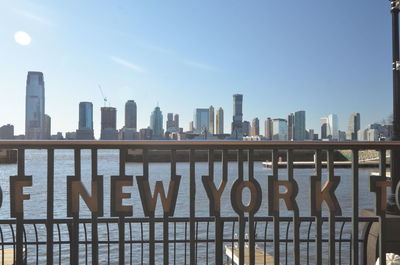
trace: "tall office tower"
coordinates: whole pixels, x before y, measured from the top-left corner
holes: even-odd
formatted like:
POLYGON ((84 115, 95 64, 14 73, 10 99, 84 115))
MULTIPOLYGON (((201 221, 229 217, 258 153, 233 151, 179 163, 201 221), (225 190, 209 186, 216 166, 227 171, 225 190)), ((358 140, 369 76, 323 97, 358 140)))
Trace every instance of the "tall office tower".
POLYGON ((224 134, 224 113, 222 108, 221 107, 217 109, 216 116, 216 134, 224 134))
POLYGON ((44 117, 44 126, 43 135, 43 139, 50 140, 51 138, 51 117, 49 115, 45 114, 44 117))
POLYGON ((349 120, 347 134, 347 139, 350 140, 357 140, 357 133, 359 129, 360 131, 360 113, 354 113, 350 115, 349 120))
POLYGON ((195 122, 191 121, 189 123, 189 131, 193 133, 194 133, 194 123, 195 122))
POLYGON ((337 140, 339 140, 338 120, 338 118, 336 114, 330 114, 328 117, 328 136, 331 135, 332 139, 337 140))
POLYGON ((80 102, 79 105, 79 119, 78 130, 76 131, 76 135, 77 139, 82 140, 93 140, 94 138, 93 125, 93 104, 90 102, 80 102))
POLYGON ((249 136, 250 134, 250 132, 251 126, 249 121, 243 121, 242 126, 243 137, 244 136, 249 136))
POLYGON ((273 126, 273 130, 272 128, 273 134, 272 140, 278 140, 282 141, 287 140, 288 128, 287 121, 284 119, 274 119, 272 120, 273 126))
POLYGON ((116 119, 116 108, 112 107, 102 107, 101 110, 101 135, 100 139, 103 140, 117 140, 116 119))
POLYGON ((175 126, 179 129, 179 114, 175 114, 174 117, 175 126))
POLYGON ((209 120, 209 109, 201 108, 197 108, 199 109, 195 109, 194 118, 194 126, 195 132, 199 134, 201 133, 208 132, 209 120))
POLYGON ((306 118, 305 111, 301 110, 302 111, 296 111, 294 115, 294 140, 305 140, 306 138, 306 118))
POLYGON ((125 105, 125 128, 133 128, 136 132, 137 128, 137 106, 134 100, 128 100, 125 105))
POLYGON ((265 121, 265 138, 268 140, 272 140, 272 139, 273 132, 272 134, 273 125, 272 120, 269 116, 265 121))
POLYGON ((45 87, 44 80, 42 72, 28 72, 27 80, 26 85, 26 103, 25 132, 25 139, 44 139, 44 126, 45 104, 45 87))
POLYGON ((288 128, 288 139, 289 141, 294 140, 294 129, 295 131, 294 124, 294 114, 292 113, 291 112, 288 116, 287 124, 288 128))
POLYGON ((328 118, 326 117, 324 117, 320 119, 321 131, 321 140, 326 139, 328 139, 328 118))
POLYGON ((259 119, 257 117, 252 120, 251 132, 250 135, 252 136, 256 136, 260 135, 259 123, 259 119))
POLYGON ((150 123, 150 127, 153 131, 153 139, 163 139, 164 134, 163 123, 163 116, 161 111, 159 107, 157 106, 151 114, 150 123))
POLYGON ((243 115, 242 109, 243 101, 243 95, 239 94, 234 94, 233 97, 233 116, 232 129, 231 138, 236 139, 242 139, 243 134, 243 123, 242 125, 243 115))
POLYGON ((214 123, 214 107, 211 105, 209 108, 209 125, 208 130, 211 135, 215 133, 214 126, 215 128, 214 123))

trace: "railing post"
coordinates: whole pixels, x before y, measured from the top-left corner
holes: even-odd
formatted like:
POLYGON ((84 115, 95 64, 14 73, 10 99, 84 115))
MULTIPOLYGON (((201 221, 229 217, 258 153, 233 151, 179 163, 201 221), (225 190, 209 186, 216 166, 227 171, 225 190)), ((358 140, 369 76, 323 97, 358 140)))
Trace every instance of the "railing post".
POLYGON ((47 260, 47 265, 53 264, 53 232, 54 198, 54 149, 47 149, 48 156, 47 161, 47 221, 46 225, 47 235, 47 257, 46 262, 47 260))
POLYGON ((352 209, 352 244, 351 242, 352 255, 351 259, 353 265, 358 265, 359 263, 359 206, 359 182, 358 161, 359 163, 358 149, 353 149, 352 152, 352 209))

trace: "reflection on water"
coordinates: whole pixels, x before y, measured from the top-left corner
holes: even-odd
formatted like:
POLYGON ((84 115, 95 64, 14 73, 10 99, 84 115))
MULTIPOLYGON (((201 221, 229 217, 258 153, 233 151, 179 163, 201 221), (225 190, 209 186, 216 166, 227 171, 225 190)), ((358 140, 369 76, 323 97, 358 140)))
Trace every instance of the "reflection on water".
MULTIPOLYGON (((24 202, 25 212, 25 219, 46 218, 47 174, 47 151, 29 150, 26 153, 26 175, 33 175, 33 187, 25 188, 24 192, 30 194, 31 199, 24 202)), ((54 218, 66 218, 66 176, 74 175, 74 162, 72 150, 55 150, 55 170, 54 181, 55 185, 54 204, 54 218)), ((119 152, 115 150, 99 150, 98 157, 98 174, 104 176, 104 217, 110 217, 110 176, 119 175, 119 152)), ((182 176, 174 217, 189 217, 189 163, 177 163, 177 174, 182 176)), ((343 211, 343 216, 351 216, 352 192, 352 186, 351 169, 336 169, 334 174, 341 177, 341 182, 336 193, 343 211)), ((299 186, 299 193, 297 199, 300 211, 300 216, 309 216, 309 177, 314 174, 314 169, 295 169, 295 178, 299 186)), ((196 216, 209 216, 209 207, 208 200, 201 181, 201 176, 208 174, 208 163, 196 163, 196 216)), ((10 218, 9 199, 9 176, 16 175, 16 165, 0 165, 0 184, 3 191, 3 204, 0 213, 2 219, 10 218)), ((260 162, 256 162, 254 166, 254 176, 262 188, 262 204, 257 216, 267 216, 267 176, 272 174, 272 170, 264 168, 260 162)), ((230 202, 230 189, 233 182, 237 177, 237 165, 234 161, 228 164, 228 183, 221 199, 222 211, 221 216, 236 216, 230 202)), ((369 192, 368 178, 373 170, 367 169, 360 169, 360 209, 371 208, 373 204, 373 194, 369 192)), ((170 163, 151 163, 149 170, 151 187, 154 187, 155 181, 162 180, 167 189, 168 182, 170 177, 170 163)), ((125 199, 124 204, 133 205, 133 217, 143 217, 143 212, 135 180, 133 187, 127 187, 123 190, 132 194, 131 199, 125 199)), ((81 171, 82 179, 89 191, 91 174, 90 151, 84 150, 81 155, 82 167, 81 171)), ((142 231, 146 239, 148 224, 135 224, 126 231, 128 240, 132 232, 133 237, 140 240, 142 231)), ((142 163, 127 163, 126 168, 126 174, 136 176, 143 174, 142 163)), ((170 228, 170 235, 173 239, 175 229, 177 238, 185 239, 185 224, 179 224, 175 227, 171 223, 170 228)), ((189 256, 189 245, 182 244, 176 247, 175 257, 183 261, 186 252, 189 256)), ((222 169, 220 162, 215 162, 215 182, 220 183, 222 169)), ((108 226, 110 232, 111 240, 118 240, 117 224, 108 226)), ((199 225, 198 237, 204 239, 207 235, 207 224, 199 225)), ((206 258, 205 248, 207 244, 198 244, 198 259, 206 258)), ((80 217, 90 217, 90 213, 85 204, 81 201, 80 217)), ((99 224, 99 237, 107 240, 107 227, 99 224)), ((162 261, 162 244, 157 244, 156 249, 157 257, 156 264, 162 261)), ((118 251, 116 245, 111 245, 111 260, 117 260, 118 251)), ((162 239, 162 224, 156 224, 156 238, 162 239)), ((39 237, 45 241, 46 234, 44 226, 38 226, 39 237)), ((139 244, 132 249, 134 256, 141 255, 141 245, 139 244)), ((68 236, 66 227, 60 227, 62 238, 67 240, 68 236)), ((162 211, 161 202, 158 200, 156 215, 162 217, 162 211)), ((214 250, 213 245, 209 243, 208 252, 211 263, 214 250)), ((284 204, 281 204, 281 215, 291 217, 291 213, 286 212, 284 204)), ((99 253, 107 253, 107 244, 99 246, 99 253)), ((68 262, 68 248, 63 248, 64 256, 62 261, 68 262)), ((231 237, 232 228, 225 227, 225 237, 231 237)), ((286 170, 282 169, 279 172, 279 178, 286 178, 286 170)), ((213 224, 209 224, 208 229, 209 234, 213 236, 213 224)), ((100 254, 100 260, 105 262, 108 258, 106 254, 100 254)), ((244 192, 244 201, 249 201, 249 192, 244 192)), ((245 178, 247 177, 247 162, 244 166, 245 178)), ((301 231, 307 234, 307 227, 302 227, 301 231)), ((45 245, 40 259, 45 257, 45 245)), ((143 260, 147 261, 147 252, 145 251, 143 260)), ((90 225, 85 228, 90 236, 90 225)), ((5 239, 10 236, 4 229, 5 239)), ((346 227, 345 232, 349 232, 350 227, 346 227)), ((286 228, 282 228, 282 232, 286 233, 286 228)), ((326 171, 322 171, 325 179, 326 171)), ((127 253, 127 261, 129 261, 129 253, 127 253)), ((57 245, 54 252, 58 251, 57 245)), ((171 243, 171 249, 175 246, 171 243)), ((90 253, 90 245, 87 249, 90 253)), ((130 251, 129 245, 126 250, 130 251)), ((147 246, 142 246, 146 250, 147 246)), ((83 246, 80 251, 84 251, 83 246)), ((170 256, 174 256, 173 251, 170 256)))

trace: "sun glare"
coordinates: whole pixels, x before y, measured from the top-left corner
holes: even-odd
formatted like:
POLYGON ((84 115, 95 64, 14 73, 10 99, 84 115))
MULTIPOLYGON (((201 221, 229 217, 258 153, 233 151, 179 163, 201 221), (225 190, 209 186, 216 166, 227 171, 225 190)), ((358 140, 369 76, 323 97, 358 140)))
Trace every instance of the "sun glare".
POLYGON ((31 38, 29 34, 25 32, 21 31, 17 31, 14 36, 16 43, 20 44, 18 45, 26 46, 30 44, 31 42, 31 38))

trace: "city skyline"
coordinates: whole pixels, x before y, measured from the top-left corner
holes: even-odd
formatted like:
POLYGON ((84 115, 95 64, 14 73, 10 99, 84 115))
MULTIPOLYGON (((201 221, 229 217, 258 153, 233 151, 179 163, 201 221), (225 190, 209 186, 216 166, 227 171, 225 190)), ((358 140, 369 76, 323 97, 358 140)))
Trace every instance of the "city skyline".
MULTIPOLYGON (((46 112, 52 119, 52 131, 72 131, 76 129, 77 105, 82 101, 92 101, 96 138, 99 138, 100 109, 103 105, 103 99, 98 89, 98 83, 102 86, 109 103, 120 111, 128 99, 134 99, 138 104, 138 128, 148 127, 148 116, 158 101, 165 112, 181 113, 180 121, 185 130, 192 119, 191 111, 198 106, 222 106, 226 118, 233 116, 230 95, 240 93, 245 95, 243 120, 251 120, 256 116, 262 121, 268 117, 286 117, 293 110, 306 110, 308 120, 307 127, 318 131, 319 118, 335 112, 339 118, 339 128, 345 131, 350 113, 358 112, 363 115, 361 128, 387 117, 391 112, 391 66, 390 17, 386 15, 389 3, 369 0, 363 2, 363 12, 359 12, 359 3, 346 1, 324 2, 304 2, 295 9, 288 2, 243 4, 202 2, 177 5, 173 3, 160 3, 161 7, 156 9, 149 4, 122 2, 117 5, 102 3, 94 6, 89 3, 76 2, 82 7, 77 15, 72 1, 67 4, 44 0, 40 5, 33 1, 12 1, 0 3, 0 21, 9 26, 0 30, 0 50, 8 52, 2 53, 0 89, 8 98, 0 107, 0 124, 14 123, 16 134, 24 134, 24 80, 27 71, 40 71, 46 74, 46 112), (29 43, 14 39, 15 32, 24 31, 29 35, 29 43), (123 10, 116 19, 104 20, 103 15, 111 11, 123 10), (88 16, 93 23, 85 24, 81 19, 88 16), (219 19, 223 9, 225 20, 219 19), (237 14, 245 19, 237 22, 237 14), (354 67, 354 65, 367 65, 370 67, 354 67)), ((124 119, 122 110, 117 113, 117 127, 122 127, 124 119)), ((228 118, 223 131, 230 132, 228 118)))

